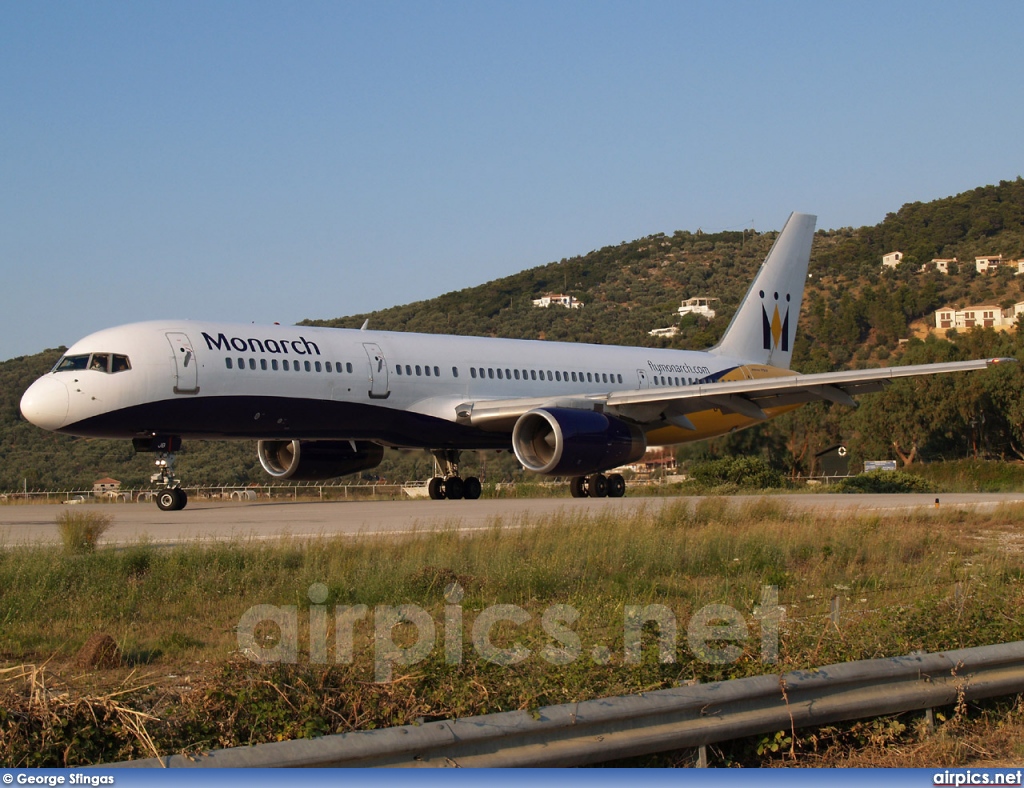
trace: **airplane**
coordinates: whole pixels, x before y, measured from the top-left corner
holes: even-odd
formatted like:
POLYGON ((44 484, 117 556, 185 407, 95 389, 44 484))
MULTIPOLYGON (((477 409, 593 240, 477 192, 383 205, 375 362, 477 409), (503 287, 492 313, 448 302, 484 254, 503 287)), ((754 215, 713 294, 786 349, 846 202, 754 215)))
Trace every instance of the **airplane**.
POLYGON ((458 472, 462 451, 511 449, 524 468, 543 476, 569 477, 572 497, 620 497, 626 492, 622 474, 605 472, 640 459, 648 448, 705 439, 755 425, 814 400, 856 407, 855 395, 879 391, 897 378, 981 369, 1014 359, 990 359, 802 375, 789 369, 816 221, 814 215, 793 213, 774 243, 717 346, 699 351, 376 331, 276 325, 263 326, 179 320, 150 321, 101 330, 74 343, 50 371, 27 388, 20 405, 24 418, 43 429, 81 437, 131 439, 137 451, 157 453, 157 505, 163 510, 182 510, 188 500, 172 467, 182 440, 257 439, 260 465, 275 479, 322 480, 377 467, 386 447, 428 450, 435 458, 435 475, 427 487, 432 499, 475 499, 481 495, 481 481, 458 472))

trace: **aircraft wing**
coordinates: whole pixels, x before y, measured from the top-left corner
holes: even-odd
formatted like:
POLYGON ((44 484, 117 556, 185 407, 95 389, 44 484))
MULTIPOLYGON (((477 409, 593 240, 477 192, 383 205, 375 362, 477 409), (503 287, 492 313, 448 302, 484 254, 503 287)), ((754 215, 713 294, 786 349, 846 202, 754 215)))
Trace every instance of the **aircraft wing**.
POLYGON ((967 361, 843 371, 802 375, 795 373, 779 377, 706 383, 675 387, 659 387, 598 394, 480 401, 460 404, 456 409, 458 422, 489 430, 509 430, 519 416, 535 408, 556 407, 603 411, 640 424, 668 421, 681 427, 693 429, 685 414, 714 409, 736 413, 757 420, 767 420, 766 409, 817 401, 826 401, 856 407, 855 396, 879 391, 900 378, 932 375, 984 369, 997 364, 1016 363, 1014 358, 991 358, 967 361))

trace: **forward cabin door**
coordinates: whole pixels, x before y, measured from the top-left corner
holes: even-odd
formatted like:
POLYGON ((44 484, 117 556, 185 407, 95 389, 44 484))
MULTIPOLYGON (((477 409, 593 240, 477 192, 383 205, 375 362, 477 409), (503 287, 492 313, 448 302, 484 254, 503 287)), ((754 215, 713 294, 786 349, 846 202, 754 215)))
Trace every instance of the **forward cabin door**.
POLYGON ((637 369, 638 381, 638 389, 645 389, 649 388, 649 381, 647 373, 645 369, 639 368, 637 369))
POLYGON ((176 332, 171 332, 166 334, 174 355, 176 378, 173 390, 175 394, 186 394, 190 395, 199 393, 198 374, 198 366, 192 344, 187 334, 176 332))
POLYGON ((376 343, 362 343, 369 362, 369 381, 370 385, 369 396, 374 399, 385 399, 390 395, 389 386, 387 362, 382 350, 376 343))

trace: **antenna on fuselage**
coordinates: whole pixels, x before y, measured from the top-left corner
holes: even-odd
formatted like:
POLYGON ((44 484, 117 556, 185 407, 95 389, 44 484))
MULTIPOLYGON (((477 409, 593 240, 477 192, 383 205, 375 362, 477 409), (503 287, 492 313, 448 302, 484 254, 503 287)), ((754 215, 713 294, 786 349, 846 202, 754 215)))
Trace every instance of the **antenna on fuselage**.
POLYGON ((360 329, 361 330, 367 330, 369 323, 369 318, 368 318, 366 319, 365 319, 360 329))

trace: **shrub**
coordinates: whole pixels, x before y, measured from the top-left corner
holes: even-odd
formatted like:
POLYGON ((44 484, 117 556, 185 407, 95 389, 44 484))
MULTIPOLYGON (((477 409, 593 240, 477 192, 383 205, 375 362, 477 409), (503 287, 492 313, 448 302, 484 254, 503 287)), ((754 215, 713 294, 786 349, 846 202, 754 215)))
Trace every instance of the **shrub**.
POLYGON ((718 486, 730 484, 757 489, 786 487, 785 477, 761 457, 731 457, 697 464, 691 470, 691 477, 706 486, 718 486))
POLYGON ((924 493, 933 492, 935 488, 929 481, 918 476, 901 471, 880 470, 862 474, 845 479, 833 488, 838 492, 851 493, 909 493, 913 492, 924 493))
POLYGON ((83 553, 93 551, 103 533, 111 526, 112 518, 108 515, 91 511, 64 511, 59 514, 56 520, 64 547, 70 553, 83 553))

